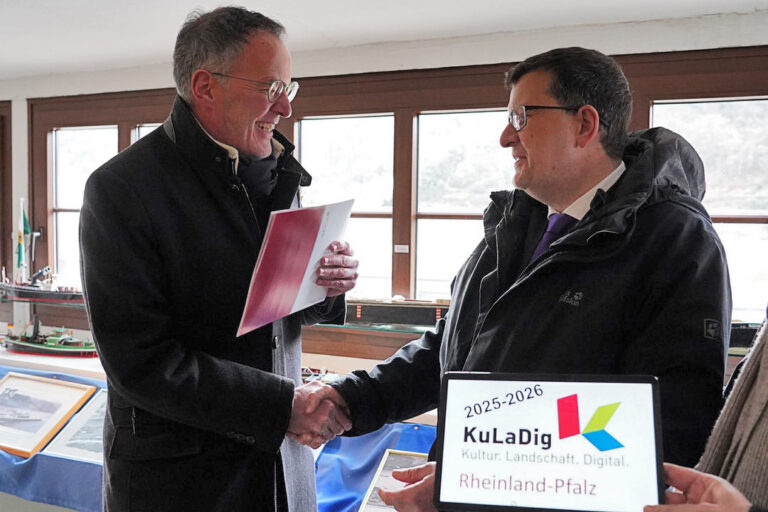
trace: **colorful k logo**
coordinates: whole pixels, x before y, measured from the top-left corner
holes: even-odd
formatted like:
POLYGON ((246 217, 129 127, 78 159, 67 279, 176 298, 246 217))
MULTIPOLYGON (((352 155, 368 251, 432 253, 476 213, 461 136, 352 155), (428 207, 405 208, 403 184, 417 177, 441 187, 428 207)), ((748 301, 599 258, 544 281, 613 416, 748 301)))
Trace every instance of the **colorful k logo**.
POLYGON ((601 452, 623 447, 621 443, 605 431, 606 426, 620 404, 619 402, 598 407, 582 433, 580 429, 578 399, 576 394, 557 399, 559 430, 559 438, 562 439, 581 434, 601 452))

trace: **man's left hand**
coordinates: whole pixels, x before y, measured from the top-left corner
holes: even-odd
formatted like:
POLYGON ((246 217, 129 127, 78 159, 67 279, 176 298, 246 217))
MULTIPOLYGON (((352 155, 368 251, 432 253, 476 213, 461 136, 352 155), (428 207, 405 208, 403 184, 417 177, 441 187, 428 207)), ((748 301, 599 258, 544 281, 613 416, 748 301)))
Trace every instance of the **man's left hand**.
POLYGON ((407 484, 404 488, 393 491, 379 490, 379 497, 388 505, 393 506, 397 512, 438 512, 433 503, 435 468, 435 462, 429 462, 423 465, 401 470, 393 470, 392 474, 394 478, 407 484))
POLYGON ((327 289, 327 297, 331 297, 340 295, 354 288, 358 275, 357 269, 358 265, 358 260, 353 257, 353 252, 348 243, 343 241, 334 241, 329 248, 332 254, 323 256, 320 261, 320 265, 317 271, 317 276, 316 284, 327 289))
POLYGON ((669 463, 664 463, 667 484, 675 488, 672 492, 668 491, 665 494, 667 505, 649 505, 644 507, 644 512, 748 512, 751 506, 750 502, 729 482, 719 477, 669 463))

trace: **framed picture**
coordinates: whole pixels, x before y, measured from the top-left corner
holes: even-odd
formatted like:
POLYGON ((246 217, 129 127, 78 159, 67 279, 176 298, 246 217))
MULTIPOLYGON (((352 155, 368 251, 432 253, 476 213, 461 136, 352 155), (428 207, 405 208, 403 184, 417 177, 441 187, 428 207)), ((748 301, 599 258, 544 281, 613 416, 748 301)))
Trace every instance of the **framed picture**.
POLYGON ((10 372, 0 379, 0 448, 12 454, 29 457, 41 449, 81 407, 95 391, 97 387, 60 380, 10 372))
POLYGON ((378 494, 378 489, 393 490, 404 487, 404 483, 395 479, 392 475, 393 469, 401 469, 421 465, 427 462, 427 454, 387 449, 383 456, 370 486, 358 512, 368 512, 391 511, 395 509, 384 503, 380 498, 378 494))
POLYGON ((100 464, 103 462, 103 426, 107 401, 107 393, 105 389, 100 389, 83 408, 61 431, 42 452, 47 455, 51 455, 100 464))

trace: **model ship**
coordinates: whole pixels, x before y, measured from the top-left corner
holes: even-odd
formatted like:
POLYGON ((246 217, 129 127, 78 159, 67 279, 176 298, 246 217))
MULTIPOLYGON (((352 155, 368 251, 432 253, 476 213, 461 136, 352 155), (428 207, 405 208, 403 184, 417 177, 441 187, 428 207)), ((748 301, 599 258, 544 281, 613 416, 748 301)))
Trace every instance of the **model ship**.
POLYGON ((46 303, 59 303, 84 304, 83 295, 78 289, 70 287, 57 287, 53 285, 43 283, 43 280, 51 274, 51 268, 46 266, 33 275, 27 282, 21 283, 12 283, 5 279, 0 283, 0 293, 8 300, 27 302, 46 303))
POLYGON ((39 319, 36 315, 33 322, 32 334, 26 335, 26 327, 18 337, 11 332, 12 325, 9 325, 9 332, 5 335, 4 342, 7 351, 17 353, 77 357, 96 357, 97 353, 93 342, 89 340, 82 340, 73 337, 70 332, 62 328, 55 328, 51 334, 40 334, 39 319))
POLYGON ((35 243, 36 239, 41 236, 41 231, 33 231, 30 226, 24 210, 24 199, 20 198, 20 205, 19 220, 15 266, 12 277, 6 275, 6 269, 2 266, 2 275, 0 279, 0 297, 6 300, 39 303, 83 305, 83 293, 72 287, 62 287, 54 285, 54 276, 50 266, 45 266, 28 278, 28 270, 34 267, 35 243), (28 265, 26 256, 27 252, 27 245, 31 246, 31 261, 28 265))

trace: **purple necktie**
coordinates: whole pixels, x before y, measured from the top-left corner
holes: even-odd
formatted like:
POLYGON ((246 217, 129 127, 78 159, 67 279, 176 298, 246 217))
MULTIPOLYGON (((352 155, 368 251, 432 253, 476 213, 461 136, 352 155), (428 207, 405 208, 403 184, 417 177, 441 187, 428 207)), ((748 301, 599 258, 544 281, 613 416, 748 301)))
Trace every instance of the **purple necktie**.
POLYGON ((549 216, 547 229, 542 237, 533 254, 530 261, 537 259, 541 254, 545 252, 554 241, 560 238, 576 223, 576 219, 566 214, 559 213, 555 213, 549 216))

